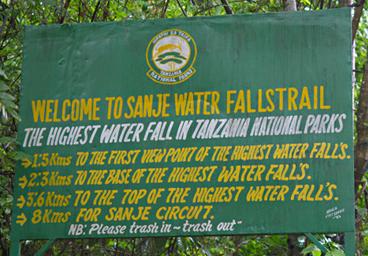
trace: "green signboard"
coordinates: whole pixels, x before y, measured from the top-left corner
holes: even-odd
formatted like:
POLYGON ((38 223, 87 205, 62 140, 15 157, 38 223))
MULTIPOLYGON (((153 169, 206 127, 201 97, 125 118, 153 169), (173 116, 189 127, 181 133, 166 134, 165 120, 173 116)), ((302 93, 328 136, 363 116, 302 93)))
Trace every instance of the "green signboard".
POLYGON ((351 59, 350 12, 347 8, 327 11, 163 20, 27 27, 25 33, 19 137, 21 147, 31 158, 20 163, 16 171, 12 232, 12 240, 95 237, 128 237, 250 234, 308 232, 350 232, 354 230, 351 59))

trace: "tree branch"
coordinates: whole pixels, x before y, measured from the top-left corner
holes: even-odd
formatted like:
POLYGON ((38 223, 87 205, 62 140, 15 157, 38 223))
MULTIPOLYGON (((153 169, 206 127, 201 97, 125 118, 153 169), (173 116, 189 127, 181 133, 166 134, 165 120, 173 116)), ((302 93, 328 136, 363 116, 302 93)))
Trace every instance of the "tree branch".
POLYGON ((101 18, 105 21, 106 21, 109 15, 110 0, 105 0, 105 3, 103 11, 103 18, 101 18))
POLYGON ((362 84, 360 90, 359 103, 357 111, 357 128, 356 126, 357 134, 357 142, 355 148, 355 191, 357 192, 358 188, 361 183, 361 180, 366 171, 367 167, 368 159, 368 58, 365 65, 362 84))
POLYGON ((176 1, 178 5, 185 17, 189 17, 188 16, 186 12, 183 8, 180 2, 180 0, 176 0, 176 1))
POLYGON ((166 14, 166 13, 170 0, 166 0, 165 3, 164 7, 161 14, 161 18, 164 18, 166 14))
POLYGON ((296 5, 296 1, 294 0, 284 0, 285 8, 284 7, 285 11, 297 11, 296 5))
POLYGON ((233 12, 227 1, 228 0, 221 0, 221 4, 222 3, 225 10, 226 14, 233 14, 233 12))
POLYGON ((82 18, 83 21, 86 16, 86 13, 89 13, 89 9, 87 4, 83 1, 85 0, 80 0, 81 5, 81 9, 78 11, 80 11, 79 13, 79 17, 78 19, 82 18))
POLYGON ((99 0, 97 3, 92 16, 91 21, 91 22, 95 21, 99 8, 100 4, 101 1, 99 0))
POLYGON ((64 3, 63 7, 61 11, 61 15, 59 19, 59 22, 60 24, 64 23, 65 18, 67 13, 68 8, 70 4, 71 0, 66 0, 64 3))
POLYGON ((354 8, 354 14, 352 22, 352 42, 354 42, 357 31, 359 27, 360 19, 362 15, 364 7, 365 1, 366 0, 360 0, 360 2, 358 6, 354 8))

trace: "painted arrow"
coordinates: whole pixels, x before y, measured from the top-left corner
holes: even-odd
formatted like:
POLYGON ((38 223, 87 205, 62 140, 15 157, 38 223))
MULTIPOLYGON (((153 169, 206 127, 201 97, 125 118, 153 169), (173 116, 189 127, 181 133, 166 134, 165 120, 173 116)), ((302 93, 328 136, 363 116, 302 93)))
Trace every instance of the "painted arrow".
POLYGON ((22 226, 26 223, 27 219, 24 213, 21 213, 23 214, 17 216, 17 218, 16 223, 21 225, 22 226))
POLYGON ((27 183, 27 178, 25 176, 21 176, 23 177, 19 178, 19 186, 23 189, 26 187, 27 183))
POLYGON ((29 159, 25 158, 22 162, 22 166, 26 168, 29 168, 27 167, 31 166, 32 163, 29 159))
POLYGON ((17 199, 17 206, 22 209, 24 206, 26 200, 25 199, 23 195, 19 195, 21 196, 17 199))

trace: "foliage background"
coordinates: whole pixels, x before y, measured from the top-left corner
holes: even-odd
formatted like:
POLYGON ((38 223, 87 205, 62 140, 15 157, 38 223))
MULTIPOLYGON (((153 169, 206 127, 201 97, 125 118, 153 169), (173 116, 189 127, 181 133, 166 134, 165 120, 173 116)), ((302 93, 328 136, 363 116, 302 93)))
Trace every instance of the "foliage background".
MULTIPOLYGON (((16 161, 26 157, 17 148, 16 137, 19 118, 17 112, 21 85, 22 43, 24 25, 46 25, 56 23, 73 23, 185 17, 223 15, 288 11, 306 11, 347 6, 352 7, 354 16, 352 20, 354 60, 354 84, 356 121, 355 146, 356 207, 357 247, 357 255, 368 255, 368 176, 366 172, 368 163, 368 71, 367 58, 368 38, 367 34, 368 24, 368 2, 361 0, 354 2, 350 0, 41 0, 1 0, 0 5, 0 165, 0 256, 9 255, 10 237, 11 209, 13 202, 12 183, 16 161)), ((153 238, 145 239, 104 239, 62 240, 55 242, 47 254, 52 255, 256 255, 321 255, 321 251, 302 234, 289 236, 282 235, 262 236, 204 237, 153 238)), ((328 234, 316 236, 329 250, 328 255, 342 255, 343 234, 328 234)), ((22 246, 22 255, 34 255, 44 243, 44 241, 23 241, 22 246)))

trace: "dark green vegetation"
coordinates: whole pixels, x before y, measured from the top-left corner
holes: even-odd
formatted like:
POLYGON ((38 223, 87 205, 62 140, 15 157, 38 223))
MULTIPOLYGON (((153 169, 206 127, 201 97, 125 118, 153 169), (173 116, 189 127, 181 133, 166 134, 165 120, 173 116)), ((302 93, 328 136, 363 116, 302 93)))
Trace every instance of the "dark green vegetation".
MULTIPOLYGON (((0 116, 1 120, 0 137, 0 255, 8 255, 10 240, 10 225, 11 207, 13 203, 12 190, 12 180, 14 176, 15 162, 25 156, 17 150, 15 139, 17 131, 16 125, 18 121, 17 106, 19 101, 22 57, 22 34, 24 25, 38 25, 60 23, 74 23, 104 21, 118 21, 132 19, 146 19, 219 15, 263 12, 294 11, 294 4, 298 11, 336 8, 354 4, 355 13, 352 22, 355 53, 354 82, 356 120, 355 124, 356 130, 355 136, 356 218, 358 255, 368 255, 368 220, 367 216, 368 200, 368 176, 366 172, 368 161, 368 75, 367 52, 368 42, 367 35, 368 3, 362 0, 356 2, 324 0, 274 1, 258 0, 254 1, 226 0, 43 0, 3 0, 0 5, 0 16, 1 20, 0 31, 0 116)), ((294 236, 275 236, 194 237, 146 239, 111 239, 63 240, 55 242, 49 254, 53 255, 219 255, 321 255, 320 250, 303 235, 294 236)), ((316 236, 331 251, 328 255, 343 255, 340 249, 344 239, 342 234, 316 236)), ((43 245, 45 241, 25 241, 22 245, 22 255, 33 255, 43 245)))

